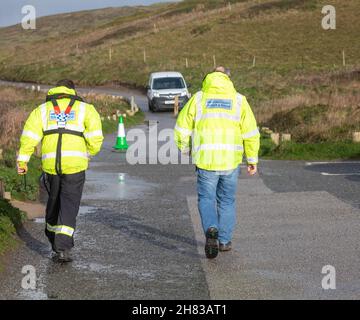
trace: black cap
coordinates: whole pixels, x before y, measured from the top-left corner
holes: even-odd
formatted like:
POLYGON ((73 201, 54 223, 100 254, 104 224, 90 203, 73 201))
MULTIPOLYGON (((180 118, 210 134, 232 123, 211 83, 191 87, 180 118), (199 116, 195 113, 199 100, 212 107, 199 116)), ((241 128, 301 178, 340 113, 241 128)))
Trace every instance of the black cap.
POLYGON ((73 81, 68 79, 63 79, 59 81, 58 81, 56 85, 59 87, 62 86, 67 87, 67 88, 75 90, 75 85, 73 81))

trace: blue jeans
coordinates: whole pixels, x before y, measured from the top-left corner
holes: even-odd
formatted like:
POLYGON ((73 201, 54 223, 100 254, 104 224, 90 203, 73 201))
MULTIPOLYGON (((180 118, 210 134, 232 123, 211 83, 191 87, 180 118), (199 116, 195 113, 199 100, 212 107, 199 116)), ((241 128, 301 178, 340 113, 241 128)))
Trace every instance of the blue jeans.
POLYGON ((229 171, 219 171, 221 172, 203 170, 197 167, 198 205, 203 227, 204 233, 211 227, 217 228, 219 232, 219 243, 226 244, 231 241, 236 221, 236 195, 240 166, 237 169, 229 171))

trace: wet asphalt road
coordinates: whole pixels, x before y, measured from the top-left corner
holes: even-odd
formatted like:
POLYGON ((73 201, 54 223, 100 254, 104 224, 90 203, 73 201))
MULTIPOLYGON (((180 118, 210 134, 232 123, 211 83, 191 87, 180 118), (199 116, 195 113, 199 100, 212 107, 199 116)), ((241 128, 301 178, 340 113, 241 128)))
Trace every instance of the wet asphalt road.
MULTIPOLYGON (((234 251, 228 254, 223 254, 214 261, 206 261, 203 252, 203 238, 196 206, 196 194, 194 170, 193 165, 128 165, 124 155, 111 152, 116 136, 111 135, 106 138, 102 152, 94 159, 88 172, 75 240, 74 263, 67 265, 56 265, 50 260, 51 252, 43 233, 44 223, 40 220, 27 223, 19 233, 21 241, 19 249, 9 255, 5 271, 0 274, 0 299, 228 299, 313 299, 360 298, 360 284, 359 280, 360 262, 359 248, 360 232, 359 214, 360 210, 360 162, 318 163, 276 161, 262 161, 259 178, 251 179, 243 173, 239 181, 238 208, 238 224, 234 237, 234 251), (337 268, 337 290, 324 291, 321 287, 321 268, 329 263, 337 268), (21 270, 24 265, 32 265, 37 269, 37 290, 24 290, 21 286, 22 275, 21 270)), ((102 88, 100 92, 123 95, 134 95, 140 107, 146 111, 146 98, 137 91, 102 88)), ((175 120, 170 113, 147 114, 147 118, 159 121, 159 129, 174 127, 175 120)), ((142 129, 148 133, 149 129, 144 125, 142 129)))

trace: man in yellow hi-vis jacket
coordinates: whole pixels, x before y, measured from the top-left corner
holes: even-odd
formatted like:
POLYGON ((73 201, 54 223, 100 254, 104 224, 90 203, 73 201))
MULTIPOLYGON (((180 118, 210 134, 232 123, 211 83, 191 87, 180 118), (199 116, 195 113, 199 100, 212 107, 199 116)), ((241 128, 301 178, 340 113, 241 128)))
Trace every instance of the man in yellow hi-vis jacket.
POLYGON ((54 258, 61 262, 71 262, 69 253, 74 244, 73 239, 85 178, 85 172, 88 167, 89 157, 95 155, 100 151, 103 140, 102 125, 100 117, 94 106, 86 103, 76 93, 74 83, 70 80, 60 80, 56 87, 49 90, 45 103, 41 105, 32 112, 27 120, 20 140, 21 144, 17 161, 18 172, 21 176, 27 173, 27 164, 37 145, 41 142, 42 146, 42 167, 44 172, 43 179, 49 195, 46 211, 46 234, 52 246, 53 251, 57 253, 54 258))
POLYGON ((202 90, 194 95, 179 114, 175 129, 175 141, 179 149, 183 152, 191 152, 197 171, 198 206, 206 239, 205 252, 209 259, 215 258, 219 251, 231 251, 231 240, 236 221, 236 214, 235 199, 240 166, 245 152, 249 175, 257 174, 258 153, 260 144, 260 135, 255 118, 245 96, 237 93, 231 80, 229 70, 219 66, 214 72, 207 75, 204 80, 202 90))

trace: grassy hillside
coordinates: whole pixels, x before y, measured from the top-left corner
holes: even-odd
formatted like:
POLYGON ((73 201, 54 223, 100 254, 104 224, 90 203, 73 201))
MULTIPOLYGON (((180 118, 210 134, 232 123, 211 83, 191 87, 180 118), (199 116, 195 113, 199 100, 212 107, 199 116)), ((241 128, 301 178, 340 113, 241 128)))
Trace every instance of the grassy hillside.
POLYGON ((247 95, 261 124, 270 126, 275 130, 289 131, 299 142, 318 142, 349 139, 353 130, 359 130, 359 103, 360 43, 357 39, 360 32, 359 18, 360 4, 359 0, 244 0, 240 1, 216 0, 186 0, 179 3, 162 4, 146 7, 98 10, 39 19, 37 31, 24 31, 17 27, 0 29, 0 78, 11 80, 34 81, 50 83, 64 77, 71 77, 81 84, 124 83, 137 86, 145 86, 149 72, 161 70, 177 70, 183 73, 195 92, 200 87, 203 76, 213 68, 214 62, 228 66, 232 69, 234 83, 239 91, 247 95), (337 9, 337 29, 326 31, 321 28, 322 6, 332 4, 337 9), (59 46, 59 35, 67 41, 59 46), (343 66, 343 50, 346 58, 346 67, 343 66), (309 121, 306 115, 316 110, 309 121))
POLYGON ((69 75, 84 84, 104 83, 114 81, 144 85, 150 71, 162 69, 177 69, 184 72, 192 82, 199 86, 199 78, 213 67, 213 55, 216 55, 217 63, 229 65, 234 71, 234 79, 239 87, 247 87, 265 76, 270 72, 279 77, 295 70, 307 71, 330 70, 339 67, 342 63, 342 50, 345 50, 348 63, 355 66, 360 63, 360 43, 354 39, 360 30, 357 14, 360 9, 360 3, 355 0, 344 1, 290 0, 234 1, 230 8, 227 1, 214 1, 186 1, 179 3, 129 9, 110 9, 62 15, 38 19, 38 29, 34 31, 25 31, 18 27, 0 29, 1 49, 1 65, 0 74, 2 78, 45 81, 53 81, 60 76, 69 75), (338 28, 334 31, 324 31, 320 25, 322 16, 320 12, 323 4, 334 4, 338 10, 338 28), (66 43, 59 45, 59 36, 66 39, 66 43), (251 69, 254 55, 256 59, 256 69, 251 69), (146 49, 147 61, 143 62, 143 53, 146 49), (109 51, 112 47, 112 61, 109 60, 109 51), (189 70, 185 66, 186 57, 189 62, 189 70))

